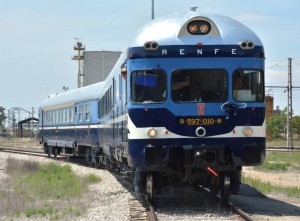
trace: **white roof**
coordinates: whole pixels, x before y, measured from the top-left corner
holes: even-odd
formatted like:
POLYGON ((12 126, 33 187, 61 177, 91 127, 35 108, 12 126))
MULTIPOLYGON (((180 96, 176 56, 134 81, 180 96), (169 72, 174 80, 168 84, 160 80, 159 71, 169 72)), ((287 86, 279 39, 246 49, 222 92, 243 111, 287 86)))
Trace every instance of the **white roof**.
POLYGON ((49 96, 42 104, 40 108, 52 107, 53 106, 54 107, 70 103, 75 103, 97 99, 99 98, 103 88, 104 82, 100 82, 95 84, 69 91, 62 93, 49 96))
POLYGON ((189 45, 197 44, 199 41, 206 45, 229 44, 235 45, 242 41, 251 40, 255 45, 262 46, 261 41, 255 33, 247 27, 239 22, 229 17, 215 14, 204 13, 196 11, 191 11, 187 13, 173 13, 173 14, 155 19, 137 30, 137 34, 129 47, 138 47, 143 46, 146 41, 155 41, 159 43, 159 45, 180 45, 185 44, 189 45), (186 26, 190 21, 200 19, 206 20, 213 24, 212 29, 214 31, 206 35, 200 35, 196 38, 187 33, 186 26))

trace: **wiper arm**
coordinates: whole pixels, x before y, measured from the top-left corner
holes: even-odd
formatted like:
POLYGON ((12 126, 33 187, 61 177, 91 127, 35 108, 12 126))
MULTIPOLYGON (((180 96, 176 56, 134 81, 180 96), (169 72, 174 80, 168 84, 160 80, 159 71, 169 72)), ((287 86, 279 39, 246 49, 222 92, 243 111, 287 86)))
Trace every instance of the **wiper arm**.
POLYGON ((247 104, 246 103, 242 103, 238 104, 240 103, 230 102, 225 102, 221 107, 221 109, 222 111, 227 113, 227 115, 226 119, 229 119, 231 115, 235 115, 239 114, 237 113, 238 109, 242 108, 246 108, 247 106, 247 104))

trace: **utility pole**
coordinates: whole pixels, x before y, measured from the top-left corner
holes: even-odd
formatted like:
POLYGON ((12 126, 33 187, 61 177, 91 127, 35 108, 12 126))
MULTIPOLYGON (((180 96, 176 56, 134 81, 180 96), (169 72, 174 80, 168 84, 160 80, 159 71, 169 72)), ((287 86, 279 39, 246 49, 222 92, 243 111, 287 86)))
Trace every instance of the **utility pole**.
POLYGON ((288 95, 288 99, 287 116, 287 149, 291 148, 293 151, 293 134, 292 119, 293 115, 292 102, 292 88, 293 90, 292 83, 292 59, 290 58, 288 58, 288 89, 287 87, 288 95))
POLYGON ((81 56, 81 51, 84 51, 85 49, 85 47, 81 44, 83 43, 79 42, 77 38, 75 38, 77 41, 75 47, 74 45, 74 50, 77 50, 77 55, 73 56, 72 60, 77 60, 78 62, 78 88, 82 87, 83 85, 83 74, 81 74, 81 70, 80 63, 81 65, 81 60, 84 60, 84 56, 82 54, 81 56))
POLYGON ((152 0, 152 20, 154 20, 154 0, 152 0))
POLYGON ((293 121, 292 123, 293 115, 293 106, 292 93, 293 89, 299 89, 300 87, 298 86, 292 86, 292 58, 288 58, 288 86, 264 86, 267 88, 280 88, 285 89, 284 92, 284 94, 287 90, 288 94, 288 98, 287 113, 287 118, 286 137, 286 143, 287 149, 289 149, 293 150, 293 121))

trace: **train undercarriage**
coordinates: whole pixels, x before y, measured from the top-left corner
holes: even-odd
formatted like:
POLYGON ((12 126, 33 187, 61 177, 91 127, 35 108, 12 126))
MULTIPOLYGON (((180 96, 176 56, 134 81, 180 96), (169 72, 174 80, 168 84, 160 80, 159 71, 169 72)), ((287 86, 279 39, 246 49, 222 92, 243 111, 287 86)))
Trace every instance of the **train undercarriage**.
MULTIPOLYGON (((89 164, 99 167, 105 167, 111 169, 116 169, 130 173, 134 183, 136 193, 145 192, 150 199, 154 194, 161 194, 163 188, 189 185, 198 186, 200 185, 208 189, 214 194, 218 194, 223 202, 227 201, 231 193, 235 193, 238 189, 241 179, 241 166, 236 166, 233 161, 230 147, 196 147, 188 146, 172 147, 166 155, 167 159, 160 158, 160 161, 153 150, 150 155, 155 160, 146 160, 149 166, 142 168, 130 168, 127 163, 127 159, 119 155, 113 154, 114 151, 105 151, 100 148, 94 148, 87 146, 80 146, 76 148, 68 148, 56 146, 49 146, 45 144, 44 149, 50 158, 51 154, 55 157, 61 154, 65 154, 75 156, 84 157, 89 164)), ((148 151, 146 151, 145 157, 151 157, 147 155, 148 151)))
POLYGON ((200 186, 207 188, 215 194, 219 194, 223 202, 227 201, 231 193, 235 193, 238 189, 239 185, 241 182, 241 171, 242 167, 234 164, 232 157, 231 149, 228 147, 218 147, 214 146, 206 147, 184 146, 182 147, 175 147, 171 148, 168 154, 168 159, 158 170, 154 171, 141 170, 137 169, 135 173, 135 180, 136 190, 143 189, 148 195, 151 198, 153 194, 161 194, 161 189, 165 186, 183 186, 187 185, 200 186))

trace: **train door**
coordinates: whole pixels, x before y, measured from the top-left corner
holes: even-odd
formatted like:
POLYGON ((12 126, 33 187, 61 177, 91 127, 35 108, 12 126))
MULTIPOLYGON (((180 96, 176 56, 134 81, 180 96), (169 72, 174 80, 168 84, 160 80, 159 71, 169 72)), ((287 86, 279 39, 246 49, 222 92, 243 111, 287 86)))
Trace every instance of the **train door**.
POLYGON ((116 138, 116 126, 117 122, 116 119, 118 116, 116 108, 116 100, 115 98, 116 94, 116 90, 115 83, 116 85, 116 80, 117 79, 113 78, 112 87, 112 117, 113 121, 112 128, 113 126, 112 130, 113 140, 117 139, 116 138))
POLYGON ((127 85, 128 79, 124 80, 123 81, 124 85, 122 89, 122 94, 121 94, 123 98, 122 98, 121 115, 123 116, 122 125, 122 142, 127 142, 128 138, 127 129, 127 118, 125 117, 127 108, 127 85))
POLYGON ((38 121, 42 123, 40 123, 40 127, 41 129, 39 131, 39 135, 40 143, 43 143, 44 140, 43 137, 44 130, 43 132, 44 128, 44 111, 41 109, 39 113, 39 120, 41 121, 38 121))

